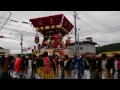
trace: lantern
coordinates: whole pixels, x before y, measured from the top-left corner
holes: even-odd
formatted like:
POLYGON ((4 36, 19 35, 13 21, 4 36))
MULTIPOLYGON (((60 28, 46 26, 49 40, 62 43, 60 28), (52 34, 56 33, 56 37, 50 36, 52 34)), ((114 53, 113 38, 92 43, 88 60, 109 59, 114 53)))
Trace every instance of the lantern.
POLYGON ((70 45, 71 41, 72 40, 68 39, 66 41, 66 45, 70 45))
POLYGON ((39 42, 39 38, 38 34, 36 34, 35 39, 35 43, 38 44, 39 42))

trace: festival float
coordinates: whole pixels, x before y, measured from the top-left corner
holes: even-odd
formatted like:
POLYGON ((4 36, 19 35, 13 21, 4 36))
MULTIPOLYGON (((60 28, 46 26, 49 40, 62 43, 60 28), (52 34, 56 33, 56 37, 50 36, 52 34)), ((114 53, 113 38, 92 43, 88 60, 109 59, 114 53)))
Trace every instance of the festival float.
POLYGON ((31 24, 32 24, 35 29, 37 33, 41 33, 42 34, 44 39, 43 38, 42 44, 39 44, 39 37, 37 34, 35 37, 35 43, 39 45, 39 47, 40 47, 38 51, 39 51, 40 55, 41 54, 45 51, 46 51, 50 54, 52 55, 54 53, 59 54, 57 55, 69 54, 69 50, 66 47, 70 44, 70 40, 69 36, 67 40, 66 41, 66 42, 67 43, 63 42, 63 37, 69 34, 73 28, 74 27, 70 21, 62 14, 57 14, 59 15, 55 15, 43 17, 30 19, 31 24))

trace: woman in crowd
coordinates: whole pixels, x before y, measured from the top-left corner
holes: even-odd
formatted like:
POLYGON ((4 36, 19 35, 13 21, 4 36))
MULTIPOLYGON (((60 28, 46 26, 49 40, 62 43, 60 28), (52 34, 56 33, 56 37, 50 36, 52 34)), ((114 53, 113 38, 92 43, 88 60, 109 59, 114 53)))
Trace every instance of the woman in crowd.
POLYGON ((56 68, 55 63, 52 56, 50 55, 49 57, 51 69, 50 70, 50 77, 51 79, 55 79, 56 77, 56 68))
POLYGON ((69 59, 68 55, 65 55, 64 58, 65 59, 64 62, 64 71, 65 79, 71 79, 71 69, 70 71, 71 67, 71 61, 73 60, 69 59))
POLYGON ((25 56, 22 56, 21 65, 21 78, 24 79, 26 77, 24 76, 25 74, 27 62, 27 60, 25 56))
POLYGON ((48 52, 44 52, 43 56, 44 60, 43 63, 44 61, 44 72, 45 76, 44 79, 50 79, 50 61, 48 56, 48 52))
POLYGON ((56 80, 58 77, 58 59, 59 61, 58 55, 54 55, 53 61, 55 65, 55 72, 56 70, 55 75, 56 80))
POLYGON ((39 58, 38 58, 36 63, 37 67, 37 73, 40 79, 44 79, 44 69, 43 56, 41 55, 39 55, 39 58))
POLYGON ((5 56, 5 59, 3 63, 3 78, 7 79, 8 77, 8 69, 9 57, 5 56))

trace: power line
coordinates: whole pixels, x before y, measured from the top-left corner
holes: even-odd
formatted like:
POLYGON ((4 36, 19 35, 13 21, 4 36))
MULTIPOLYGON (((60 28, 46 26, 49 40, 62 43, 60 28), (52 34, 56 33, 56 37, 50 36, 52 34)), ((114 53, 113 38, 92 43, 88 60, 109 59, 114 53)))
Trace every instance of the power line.
POLYGON ((88 26, 97 31, 94 32, 97 33, 98 30, 93 27, 85 22, 84 20, 80 18, 80 20, 88 26))
POLYGON ((93 29, 97 31, 94 32, 96 33, 98 30, 93 27, 87 23, 82 19, 79 17, 77 18, 79 19, 88 26, 93 29))
MULTIPOLYGON (((104 25, 100 23, 87 13, 85 11, 82 13, 86 13, 84 14, 90 17, 90 18, 100 25, 105 28, 106 30, 107 28, 106 29, 105 26, 104 25)), ((108 27, 112 29, 111 31, 105 32, 106 33, 114 32, 115 31, 116 33, 116 30, 112 30, 116 28, 108 27)), ((104 34, 102 33, 97 33, 100 34, 104 34)), ((118 31, 119 31, 119 30, 118 29, 118 31)))
POLYGON ((3 18, 4 16, 8 11, 4 13, 0 18, 3 18))
MULTIPOLYGON (((32 36, 36 34, 37 33, 33 33, 29 32, 29 33, 24 31, 18 30, 17 29, 13 30, 10 28, 6 28, 12 31, 19 33, 20 36, 20 33, 27 34, 28 35, 32 35, 32 36), (24 32, 26 33, 23 33, 24 32), (18 32, 18 31, 19 31, 19 32, 18 32)), ((16 39, 18 40, 16 41, 21 40, 16 38, 10 38, 10 37, 8 38, 13 40, 13 39, 17 40, 16 39)), ((11 33, 2 32, 2 33, 11 34, 11 33)), ((24 40, 24 41, 29 42, 31 41, 24 40)), ((13 35, 17 35, 19 34, 15 34, 13 35)), ((3 27, 5 28, 7 27, 3 27)), ((0 25, 0 27, 1 27, 1 26, 0 25)))
MULTIPOLYGON (((103 33, 96 33, 96 34, 94 34, 94 35, 107 34, 109 33, 120 31, 120 30, 112 30, 107 32, 103 32, 103 33)), ((82 36, 87 36, 87 35, 82 35, 82 36)), ((93 34, 92 34, 93 35, 93 34)))
MULTIPOLYGON (((111 31, 100 33, 94 33, 94 35, 104 34, 114 32, 120 31, 120 30, 111 30, 111 31)), ((86 25, 87 23, 81 19, 81 21, 83 21, 86 25)), ((82 36, 86 36, 88 35, 84 35, 80 34, 82 36)), ((90 26, 90 25, 89 24, 89 26, 90 26)), ((93 34, 92 33, 92 35, 93 35, 93 34)))
MULTIPOLYGON (((16 25, 12 23, 8 23, 7 21, 6 25, 10 26, 11 25, 12 26, 13 25, 17 27, 17 26, 21 26, 22 25, 16 25)), ((31 27, 22 26, 23 27, 26 28, 30 28, 31 30, 31 27)), ((5 23, 1 21, 0 21, 0 23, 5 23)), ((13 22, 16 23, 18 24, 18 22, 13 22)), ((22 22, 21 24, 23 24, 22 22)))
MULTIPOLYGON (((22 39, 16 38, 6 37, 3 39, 9 39, 17 41, 20 41, 22 39)), ((29 42, 32 43, 32 41, 28 41, 24 39, 25 42, 29 42)))
MULTIPOLYGON (((116 32, 120 31, 120 30, 112 30, 110 31, 101 33, 91 34, 90 35, 94 35, 95 37, 95 35, 106 34, 114 32, 116 32)), ((88 36, 88 35, 84 35, 80 34, 82 36, 88 36)))
MULTIPOLYGON (((15 26, 13 27, 20 27, 20 26, 25 28, 26 30, 26 28, 29 29, 27 28, 31 29, 33 28, 22 26, 23 25, 18 25, 12 24, 7 22, 6 25, 10 25, 8 26, 13 25, 15 26)), ((15 23, 19 23, 20 21, 16 21, 16 20, 9 19, 9 21, 11 21, 15 23)), ((23 21, 20 23, 25 24, 27 25, 28 23, 30 26, 30 23, 23 21)), ((7 18, 1 17, 0 18, 6 19, 7 18)), ((1 21, 0 21, 1 23, 5 23, 1 21)))
POLYGON ((0 32, 2 29, 5 25, 11 16, 12 13, 9 11, 10 14, 3 26, 1 27, 0 32))
MULTIPOLYGON (((99 33, 97 33, 98 30, 94 28, 88 24, 83 20, 81 18, 82 23, 83 22, 90 27, 96 30, 96 32, 95 31, 94 35, 106 34, 114 32, 120 31, 120 30, 113 30, 105 32, 99 33)), ((87 35, 79 34, 82 36, 89 36, 87 35)), ((98 22, 93 18, 91 18, 95 20, 94 21, 98 22)), ((102 27, 103 25, 99 23, 102 27)), ((116 28, 111 28, 114 29, 116 28)), ((93 35, 93 34, 89 34, 92 35, 93 35)))
MULTIPOLYGON (((26 31, 15 29, 10 28, 6 27, 2 27, 4 28, 7 30, 9 30, 19 33, 27 34, 32 35, 36 35, 36 33, 26 31)), ((40 36, 42 35, 40 34, 39 34, 40 36)), ((3 26, 0 26, 1 27, 3 26)), ((17 35, 17 34, 16 33, 16 35, 17 35)))
MULTIPOLYGON (((25 24, 29 24, 30 26, 30 23, 28 22, 15 20, 9 18, 8 20, 12 21, 13 22, 19 22, 25 24)), ((0 15, 0 18, 6 19, 8 18, 1 17, 0 15)))
POLYGON ((90 17, 90 18, 100 25, 106 29, 107 29, 104 25, 100 23, 87 13, 85 12, 82 13, 86 13, 84 14, 90 17))

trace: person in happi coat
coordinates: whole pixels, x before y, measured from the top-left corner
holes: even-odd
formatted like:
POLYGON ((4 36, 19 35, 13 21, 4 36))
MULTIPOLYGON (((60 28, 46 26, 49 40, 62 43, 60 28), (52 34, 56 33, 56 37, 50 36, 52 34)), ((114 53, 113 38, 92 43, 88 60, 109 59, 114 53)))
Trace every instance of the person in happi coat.
POLYGON ((39 57, 36 62, 37 68, 37 73, 40 79, 44 79, 44 67, 43 56, 41 55, 39 55, 39 57))
POLYGON ((71 79, 78 79, 78 62, 79 56, 78 58, 77 54, 75 54, 72 60, 71 65, 71 79))
POLYGON ((20 79, 20 75, 21 67, 21 55, 18 55, 14 62, 14 68, 13 75, 13 79, 20 79))
POLYGON ((101 65, 102 73, 101 71, 102 79, 108 79, 108 75, 107 64, 107 59, 108 61, 107 56, 106 54, 102 54, 101 57, 101 62, 102 60, 101 65))
POLYGON ((84 74, 83 79, 90 79, 90 54, 86 54, 83 59, 84 61, 84 74))
POLYGON ((44 69, 45 79, 50 79, 50 66, 51 64, 48 56, 48 52, 44 52, 43 56, 44 60, 43 63, 44 61, 44 69))
POLYGON ((69 58, 68 55, 65 55, 64 58, 64 71, 65 79, 71 79, 71 65, 72 59, 69 58))
POLYGON ((118 69, 119 61, 120 57, 119 54, 115 54, 114 57, 113 70, 113 77, 114 79, 118 79, 118 69))
POLYGON ((55 75, 57 79, 58 75, 58 59, 59 61, 58 55, 54 55, 53 62, 54 60, 55 67, 56 71, 55 69, 56 72, 55 75))

